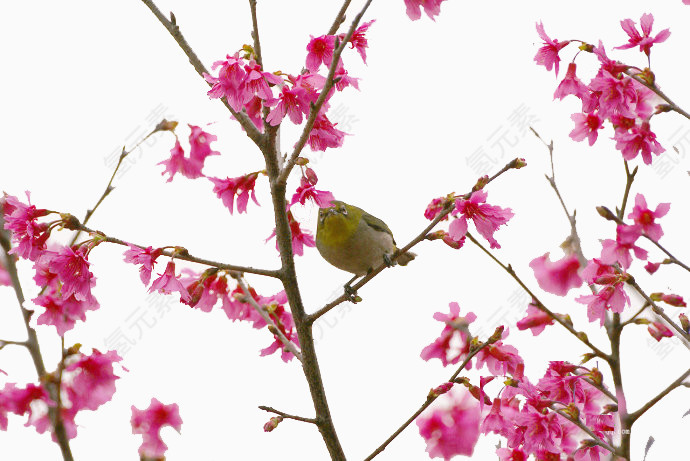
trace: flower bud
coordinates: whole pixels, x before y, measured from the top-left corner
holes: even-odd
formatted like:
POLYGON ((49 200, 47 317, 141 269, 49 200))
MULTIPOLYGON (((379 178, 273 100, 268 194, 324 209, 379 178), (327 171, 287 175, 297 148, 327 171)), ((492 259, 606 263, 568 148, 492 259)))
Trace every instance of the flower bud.
POLYGON ((268 422, 264 424, 263 429, 266 432, 270 432, 274 430, 283 419, 283 417, 281 416, 275 416, 277 417, 272 417, 268 422))

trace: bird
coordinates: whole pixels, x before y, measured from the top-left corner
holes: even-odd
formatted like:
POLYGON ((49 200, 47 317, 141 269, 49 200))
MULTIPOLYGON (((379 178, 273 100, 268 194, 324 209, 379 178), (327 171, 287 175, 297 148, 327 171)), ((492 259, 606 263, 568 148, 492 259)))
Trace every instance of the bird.
POLYGON ((323 258, 332 265, 339 269, 352 273, 354 277, 343 286, 350 299, 354 299, 356 294, 350 284, 359 277, 364 276, 382 263, 392 267, 395 263, 405 266, 416 257, 416 254, 408 251, 400 254, 390 228, 380 219, 355 206, 333 199, 330 207, 323 207, 319 209, 318 221, 316 235, 316 247, 323 258))

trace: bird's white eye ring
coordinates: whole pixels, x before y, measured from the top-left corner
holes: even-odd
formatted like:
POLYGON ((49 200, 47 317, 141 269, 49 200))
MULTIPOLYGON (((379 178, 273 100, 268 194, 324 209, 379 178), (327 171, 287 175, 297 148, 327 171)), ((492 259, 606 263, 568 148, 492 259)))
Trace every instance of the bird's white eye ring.
POLYGON ((347 208, 343 205, 342 205, 339 210, 343 215, 347 215, 347 208))

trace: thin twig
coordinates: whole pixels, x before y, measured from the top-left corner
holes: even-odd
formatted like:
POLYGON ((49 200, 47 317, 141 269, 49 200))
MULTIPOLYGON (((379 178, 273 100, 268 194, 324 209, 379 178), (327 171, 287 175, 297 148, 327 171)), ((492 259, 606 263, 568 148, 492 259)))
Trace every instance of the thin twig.
POLYGON ((632 317, 627 320, 623 322, 622 321, 621 327, 623 327, 629 324, 634 322, 637 317, 648 307, 651 305, 649 303, 645 301, 642 306, 632 317))
MULTIPOLYGON (((176 23, 175 16, 171 13, 171 20, 167 19, 158 8, 152 0, 141 0, 149 8, 159 21, 168 31, 178 44, 183 51, 198 74, 205 80, 204 74, 210 74, 205 67, 184 37, 176 23)), ((248 137, 258 145, 262 142, 263 136, 257 129, 247 115, 243 111, 237 112, 231 107, 224 97, 222 101, 233 116, 240 124, 245 131, 248 137)))
MULTIPOLYGON (((2 211, 2 206, 0 203, 0 245, 5 253, 6 269, 9 275, 21 312, 27 334, 26 347, 32 359, 37 375, 40 381, 46 374, 46 370, 35 329, 29 324, 34 311, 28 309, 24 306, 25 300, 18 274, 16 264, 13 255, 9 253, 11 246, 8 232, 4 228, 4 215, 2 211)), ((54 433, 64 461, 73 461, 73 457, 64 425, 60 414, 52 407, 48 408, 49 418, 53 427, 54 433)), ((56 401, 57 397, 55 385, 47 382, 46 386, 52 400, 56 401)))
POLYGON ((638 166, 635 167, 631 173, 629 167, 627 160, 624 160, 624 164, 626 176, 626 184, 621 206, 619 210, 617 210, 617 215, 618 219, 622 220, 624 215, 630 190, 638 170, 638 166))
POLYGON ((684 384, 683 382, 690 374, 690 368, 677 379, 673 382, 666 388, 644 405, 638 410, 629 414, 629 420, 631 424, 641 416, 654 405, 668 394, 674 389, 684 384))
POLYGON ((534 300, 537 307, 570 332, 574 336, 593 351, 596 355, 606 359, 608 355, 592 344, 584 335, 580 335, 575 329, 546 307, 518 276, 514 270, 510 265, 505 266, 502 262, 480 243, 468 232, 466 236, 495 262, 513 277, 513 278, 534 300))
MULTIPOLYGON (((430 393, 427 397, 426 401, 388 438, 368 456, 366 457, 364 461, 369 461, 385 450, 388 445, 399 435, 427 408, 440 396, 433 393, 430 393)), ((447 382, 453 382, 459 375, 473 357, 486 347, 500 339, 500 335, 495 335, 470 352, 465 359, 456 370, 447 382)))
POLYGON ((584 255, 581 245, 581 241, 577 231, 576 220, 576 210, 571 215, 557 186, 555 178, 555 171, 553 157, 553 141, 547 144, 536 131, 534 128, 530 127, 530 129, 539 140, 548 148, 552 175, 551 176, 545 175, 547 180, 554 191, 566 215, 571 227, 571 232, 568 241, 572 246, 578 258, 579 263, 583 268, 587 263, 587 259, 584 255))
POLYGON ((334 35, 337 31, 341 24, 345 21, 346 17, 345 13, 351 2, 351 0, 345 0, 334 20, 333 24, 327 33, 327 35, 334 35))
MULTIPOLYGON (((391 259, 393 262, 400 256, 425 239, 430 231, 453 210, 453 202, 449 202, 445 208, 434 218, 428 226, 406 245, 399 250, 391 259)), ((351 299, 349 294, 345 293, 340 296, 309 316, 307 321, 311 324, 319 318, 340 304, 351 299)), ((352 286, 352 288, 355 292, 389 266, 384 261, 381 265, 374 269, 352 286)), ((484 187, 507 171, 516 168, 519 159, 514 159, 506 165, 484 183, 484 187)), ((474 190, 460 196, 464 199, 468 199, 474 190)))
POLYGON ((639 83, 643 85, 655 93, 669 104, 669 108, 674 111, 680 114, 689 119, 690 119, 690 114, 684 110, 679 106, 672 101, 665 93, 653 84, 648 83, 645 79, 640 77, 629 69, 624 72, 639 83))
POLYGON ((257 0, 249 0, 249 2, 252 20, 252 32, 251 34, 253 39, 255 60, 263 71, 263 65, 261 47, 260 43, 258 26, 256 6, 257 6, 257 0))
POLYGON ((686 347, 690 349, 690 335, 686 332, 669 317, 660 306, 653 301, 632 277, 626 282, 631 286, 651 305, 653 312, 674 328, 677 332, 681 339, 681 341, 686 347))
POLYGON ((577 418, 573 418, 569 415, 561 410, 554 408, 552 404, 549 408, 552 411, 558 414, 569 421, 577 426, 589 435, 596 444, 604 448, 610 452, 616 455, 616 449, 609 444, 602 440, 589 428, 577 418))
MULTIPOLYGON (((161 123, 142 139, 138 142, 127 152, 124 147, 119 157, 118 162, 115 168, 103 193, 94 206, 90 209, 88 209, 82 222, 85 226, 86 225, 96 210, 104 200, 114 189, 112 185, 114 179, 124 159, 132 152, 136 149, 153 134, 162 130, 160 129, 161 123)), ((76 242, 81 234, 81 230, 77 230, 70 243, 69 246, 73 246, 76 242)))
POLYGON ((257 407, 262 410, 267 412, 274 413, 282 417, 287 419, 291 419, 299 421, 313 424, 317 424, 316 419, 303 417, 289 414, 275 409, 271 407, 261 405, 257 407))
MULTIPOLYGON (((173 256, 178 259, 214 267, 219 269, 236 271, 249 273, 271 277, 280 278, 280 270, 263 269, 218 262, 193 256, 186 252, 181 252, 173 250, 164 250, 161 254, 167 256, 173 256)), ((113 237, 105 235, 103 232, 94 230, 80 224, 76 223, 76 217, 74 224, 80 229, 91 234, 96 234, 100 235, 103 241, 117 244, 125 246, 133 245, 140 248, 148 248, 145 246, 132 243, 113 237)))
POLYGON ((338 47, 334 50, 331 64, 322 90, 316 102, 311 106, 309 115, 306 122, 299 139, 295 145, 292 153, 282 169, 276 181, 279 185, 286 183, 288 177, 308 139, 316 119, 334 84, 334 77, 340 57, 361 19, 373 0, 368 0, 362 9, 356 16, 352 22, 350 28, 338 47))
POLYGON ((302 363, 302 355, 293 342, 289 340, 279 328, 264 307, 258 304, 251 294, 242 276, 234 277, 244 293, 247 300, 255 310, 264 320, 267 324, 273 326, 272 332, 284 345, 286 349, 290 352, 302 363))

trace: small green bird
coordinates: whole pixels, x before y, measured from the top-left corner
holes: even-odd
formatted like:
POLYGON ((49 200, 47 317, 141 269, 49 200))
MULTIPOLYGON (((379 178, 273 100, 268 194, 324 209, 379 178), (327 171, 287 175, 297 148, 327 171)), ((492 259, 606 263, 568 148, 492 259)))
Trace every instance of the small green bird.
MULTIPOLYGON (((324 259, 332 265, 355 275, 345 286, 346 290, 352 295, 352 289, 348 289, 350 284, 357 278, 365 275, 383 262, 390 266, 394 264, 391 259, 394 253, 398 251, 392 232, 384 222, 363 210, 359 208, 340 201, 332 201, 333 206, 319 209, 319 214, 316 235, 316 247, 324 259)), ((396 262, 403 266, 415 258, 416 254, 408 251, 398 256, 396 262)))

